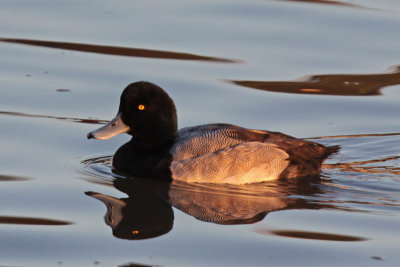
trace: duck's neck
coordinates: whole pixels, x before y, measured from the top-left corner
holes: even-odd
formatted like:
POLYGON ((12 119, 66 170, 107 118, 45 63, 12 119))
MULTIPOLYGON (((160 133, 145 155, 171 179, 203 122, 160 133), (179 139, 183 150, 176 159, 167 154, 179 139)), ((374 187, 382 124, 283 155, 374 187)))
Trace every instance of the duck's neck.
POLYGON ((168 118, 163 120, 157 121, 151 125, 147 124, 139 124, 133 125, 132 138, 130 142, 134 149, 138 151, 147 151, 149 152, 162 150, 166 147, 171 145, 174 141, 178 133, 176 119, 172 119, 168 118))
POLYGON ((149 143, 148 141, 133 137, 130 141, 121 146, 114 155, 113 160, 113 165, 115 169, 135 175, 146 177, 150 176, 153 178, 161 179, 170 181, 171 177, 168 161, 169 149, 172 145, 174 140, 167 142, 159 143, 153 142, 149 143))
POLYGON ((167 148, 171 146, 175 140, 175 136, 167 139, 163 138, 158 139, 150 138, 133 137, 130 141, 131 148, 137 151, 150 153, 154 152, 154 153, 167 148))

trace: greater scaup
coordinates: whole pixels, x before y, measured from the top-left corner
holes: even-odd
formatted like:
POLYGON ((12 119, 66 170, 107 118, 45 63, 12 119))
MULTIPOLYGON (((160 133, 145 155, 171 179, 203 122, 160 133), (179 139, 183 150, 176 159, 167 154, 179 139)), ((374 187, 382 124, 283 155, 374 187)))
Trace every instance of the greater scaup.
POLYGON ((130 84, 124 90, 121 96, 119 109, 116 117, 104 126, 88 134, 87 138, 107 139, 118 134, 127 133, 133 136, 131 140, 119 148, 113 158, 113 165, 116 170, 124 171, 136 176, 147 177, 170 180, 179 180, 189 182, 243 184, 259 182, 281 178, 289 178, 318 175, 323 161, 331 154, 339 150, 338 146, 326 147, 317 143, 297 138, 277 132, 248 129, 229 124, 209 124, 183 128, 178 131, 176 110, 174 102, 164 90, 158 86, 149 82, 142 81, 130 84))

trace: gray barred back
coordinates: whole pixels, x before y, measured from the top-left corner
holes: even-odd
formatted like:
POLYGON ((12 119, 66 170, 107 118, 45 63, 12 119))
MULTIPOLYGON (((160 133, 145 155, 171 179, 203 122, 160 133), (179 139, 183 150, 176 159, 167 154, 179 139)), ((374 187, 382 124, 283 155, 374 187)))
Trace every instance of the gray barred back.
POLYGON ((172 155, 174 161, 180 161, 196 157, 210 153, 245 142, 254 141, 263 142, 268 134, 265 132, 248 130, 248 129, 228 124, 208 124, 191 127, 182 128, 178 133, 178 136, 174 144, 170 150, 170 154, 172 155))

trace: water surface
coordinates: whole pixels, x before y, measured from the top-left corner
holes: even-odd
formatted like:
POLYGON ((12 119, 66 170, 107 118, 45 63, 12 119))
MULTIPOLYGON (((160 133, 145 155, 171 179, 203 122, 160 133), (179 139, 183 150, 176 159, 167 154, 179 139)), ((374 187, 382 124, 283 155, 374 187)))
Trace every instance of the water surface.
POLYGON ((336 266, 396 266, 400 260, 398 231, 400 223, 400 133, 399 22, 399 1, 185 1, 127 2, 87 1, 41 1, 2 1, 0 12, 0 209, 0 266, 336 266), (326 161, 320 179, 285 180, 245 186, 218 186, 176 183, 169 184, 127 177, 111 169, 111 158, 116 149, 130 138, 125 134, 106 141, 86 140, 86 133, 105 123, 116 114, 121 91, 129 82, 147 79, 165 88, 176 103, 180 127, 212 122, 225 122, 252 128, 279 131, 329 145, 341 145, 341 150, 326 161))

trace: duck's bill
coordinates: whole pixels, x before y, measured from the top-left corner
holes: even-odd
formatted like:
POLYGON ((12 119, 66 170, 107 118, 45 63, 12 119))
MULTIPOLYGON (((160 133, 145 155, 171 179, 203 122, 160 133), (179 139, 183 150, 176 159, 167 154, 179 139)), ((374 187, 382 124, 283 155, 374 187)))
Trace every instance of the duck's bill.
POLYGON ((85 194, 101 201, 106 205, 107 209, 107 213, 105 217, 106 223, 114 229, 121 222, 124 217, 122 211, 122 209, 126 206, 125 202, 119 199, 99 193, 90 191, 86 192, 85 193, 85 194))
POLYGON ((130 131, 130 127, 125 124, 122 120, 121 117, 121 113, 119 113, 116 117, 102 127, 87 134, 88 139, 92 138, 96 139, 105 140, 110 138, 116 135, 129 132, 130 131))

